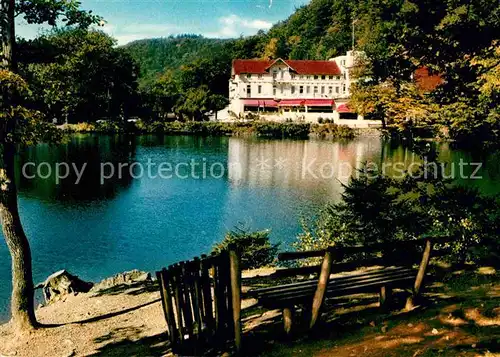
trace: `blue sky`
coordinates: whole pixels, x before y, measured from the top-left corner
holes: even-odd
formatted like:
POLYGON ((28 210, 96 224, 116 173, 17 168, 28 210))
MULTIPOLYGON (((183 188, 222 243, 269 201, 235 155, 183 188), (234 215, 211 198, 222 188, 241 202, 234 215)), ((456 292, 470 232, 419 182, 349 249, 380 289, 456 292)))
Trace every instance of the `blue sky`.
MULTIPOLYGON (((194 33, 209 37, 227 38, 255 34, 259 29, 268 30, 272 24, 285 19, 298 7, 305 4, 308 0, 166 0, 81 0, 82 8, 93 11, 104 18, 107 22, 103 30, 116 38, 120 46, 134 40, 145 38, 165 37, 174 34, 194 33)), ((17 34, 22 37, 33 38, 45 27, 28 26, 20 19, 17 23, 17 34)))

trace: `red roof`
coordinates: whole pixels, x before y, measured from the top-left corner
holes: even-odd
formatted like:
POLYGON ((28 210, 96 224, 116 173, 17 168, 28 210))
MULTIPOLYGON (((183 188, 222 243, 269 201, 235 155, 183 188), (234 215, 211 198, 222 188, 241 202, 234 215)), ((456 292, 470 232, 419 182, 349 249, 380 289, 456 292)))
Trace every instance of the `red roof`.
POLYGON ((233 61, 233 66, 234 74, 248 73, 251 74, 263 74, 267 73, 267 68, 275 61, 259 60, 245 60, 237 59, 233 61))
POLYGON ((299 74, 320 75, 341 75, 341 72, 335 61, 324 61, 302 60, 286 60, 288 61, 283 61, 299 74))
MULTIPOLYGON (((341 72, 335 61, 324 61, 302 60, 281 60, 282 61, 298 74, 303 75, 340 75, 341 72)), ((237 59, 233 61, 233 73, 236 75, 244 73, 247 74, 265 74, 274 63, 280 60, 271 61, 269 60, 249 60, 237 59)))

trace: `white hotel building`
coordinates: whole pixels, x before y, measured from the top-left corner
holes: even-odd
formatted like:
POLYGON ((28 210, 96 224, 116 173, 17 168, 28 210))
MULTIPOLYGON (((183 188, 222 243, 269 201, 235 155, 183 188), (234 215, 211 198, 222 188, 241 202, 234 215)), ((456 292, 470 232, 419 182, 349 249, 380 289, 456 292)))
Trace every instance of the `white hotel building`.
POLYGON ((258 112, 264 119, 273 120, 301 120, 309 122, 317 122, 318 118, 329 119, 336 123, 349 125, 358 127, 378 125, 380 121, 365 120, 350 109, 347 104, 351 82, 350 72, 354 66, 355 60, 354 51, 350 51, 345 55, 325 61, 299 60, 246 60, 238 59, 233 61, 231 78, 229 82, 229 110, 239 117, 243 117, 250 112, 258 112))

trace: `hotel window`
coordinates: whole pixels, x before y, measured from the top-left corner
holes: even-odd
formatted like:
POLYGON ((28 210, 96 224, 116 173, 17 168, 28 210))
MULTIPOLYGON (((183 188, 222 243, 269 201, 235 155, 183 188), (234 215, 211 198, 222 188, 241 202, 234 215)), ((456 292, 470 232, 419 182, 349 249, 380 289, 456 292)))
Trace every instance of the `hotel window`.
POLYGON ((246 75, 248 79, 251 79, 252 75, 250 74, 248 74, 246 75))
POLYGON ((306 80, 310 80, 311 78, 311 76, 309 74, 306 78, 308 79, 306 80))
POLYGON ((247 85, 247 97, 251 97, 251 85, 247 85))
POLYGON ((277 90, 276 86, 273 86, 273 96, 276 96, 277 90))
POLYGON ((304 93, 304 88, 305 87, 301 86, 299 88, 299 93, 302 94, 304 93))
POLYGON ((306 93, 309 94, 310 92, 310 86, 307 86, 306 89, 306 93))
POLYGON ((258 74, 258 79, 262 79, 263 75, 262 77, 262 74, 258 74))
POLYGON ((291 79, 295 79, 296 77, 296 75, 295 74, 291 74, 291 79))
POLYGON ((315 85, 313 91, 314 89, 314 94, 317 94, 318 92, 318 87, 316 86, 315 85))
POLYGON ((273 79, 276 79, 277 77, 277 70, 273 70, 273 79))
POLYGON ((329 78, 331 80, 333 80, 334 76, 330 75, 329 78))
POLYGON ((258 94, 261 94, 262 92, 262 87, 260 84, 258 87, 258 94))
POLYGON ((336 88, 335 86, 335 90, 338 95, 340 91, 340 88, 337 86, 336 88))
POLYGON ((346 93, 346 86, 344 83, 343 88, 343 93, 346 93))
POLYGON ((295 94, 295 86, 291 86, 291 94, 295 94))
POLYGON ((282 80, 284 77, 284 70, 282 69, 280 69, 280 76, 282 80))
POLYGON ((316 76, 315 74, 314 79, 317 80, 318 78, 317 74, 316 76))
POLYGON ((280 93, 283 94, 284 90, 283 86, 280 86, 280 93))
POLYGON ((321 94, 324 94, 325 92, 325 88, 323 85, 321 88, 321 94))
POLYGON ((322 80, 325 80, 326 78, 325 74, 324 76, 323 74, 321 77, 322 80))
POLYGON ((329 86, 331 87, 328 87, 328 92, 329 94, 333 94, 333 87, 329 86))

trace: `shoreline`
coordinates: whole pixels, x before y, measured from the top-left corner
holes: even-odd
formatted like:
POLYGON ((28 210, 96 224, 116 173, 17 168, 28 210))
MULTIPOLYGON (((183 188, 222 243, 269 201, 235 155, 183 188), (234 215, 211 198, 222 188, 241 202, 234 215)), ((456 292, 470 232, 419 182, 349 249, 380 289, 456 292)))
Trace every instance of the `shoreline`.
POLYGON ((360 136, 378 136, 382 135, 380 128, 359 128, 331 123, 325 123, 275 122, 258 121, 248 122, 214 122, 210 121, 200 122, 148 122, 139 121, 123 123, 110 122, 66 124, 57 127, 68 134, 82 133, 105 134, 120 134, 143 135, 157 134, 164 135, 184 135, 221 137, 225 136, 270 138, 277 139, 350 139, 360 136))
MULTIPOLYGON (((463 339, 467 338, 469 349, 477 353, 482 339, 495 338, 495 333, 476 333, 470 329, 477 325, 494 327, 500 325, 500 310, 495 302, 500 296, 500 287, 497 270, 479 265, 463 270, 447 269, 444 277, 440 278, 436 284, 429 287, 431 293, 426 297, 433 300, 431 305, 419 307, 408 314, 397 309, 381 313, 373 302, 374 294, 356 295, 345 305, 324 309, 322 320, 327 330, 337 327, 332 335, 323 335, 321 340, 297 338, 292 345, 278 337, 277 333, 281 330, 281 310, 264 310, 252 299, 243 299, 244 323, 243 330, 247 348, 252 355, 267 356, 281 355, 310 356, 322 351, 324 355, 348 356, 359 344, 366 345, 375 356, 386 355, 386 346, 377 344, 380 339, 390 339, 396 341, 406 335, 427 342, 435 341, 436 335, 448 336, 443 342, 443 346, 463 346, 463 339), (350 333, 344 334, 338 329, 339 325, 347 328, 350 333), (354 322, 350 320, 350 312, 357 316, 354 322), (259 336, 259 343, 253 344, 255 336, 259 336), (458 299, 462 302, 458 306, 454 299, 458 299), (459 326, 452 323, 460 320, 459 326), (273 328, 273 323, 277 323, 277 329, 273 328)), ((101 286, 86 293, 70 294, 52 304, 36 309, 37 317, 44 328, 18 334, 7 324, 0 324, 0 356, 10 357, 19 356, 27 357, 45 355, 60 357, 109 355, 118 356, 132 355, 173 356, 166 334, 167 328, 157 285, 154 280, 145 279, 138 281, 128 280, 123 273, 100 281, 101 286)), ((244 271, 244 277, 264 276, 273 272, 274 267, 244 271)), ((415 343, 401 347, 416 353, 423 344, 415 343)), ((250 287, 243 284, 243 292, 250 287)))

